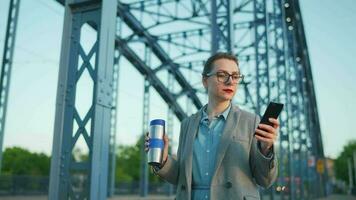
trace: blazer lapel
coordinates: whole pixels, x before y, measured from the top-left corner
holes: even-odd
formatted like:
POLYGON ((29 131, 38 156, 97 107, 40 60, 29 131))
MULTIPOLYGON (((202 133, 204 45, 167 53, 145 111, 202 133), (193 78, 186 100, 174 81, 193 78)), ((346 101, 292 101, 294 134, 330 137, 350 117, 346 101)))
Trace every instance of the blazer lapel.
POLYGON ((231 109, 227 117, 226 121, 220 141, 216 155, 215 169, 213 174, 212 181, 212 183, 217 173, 217 170, 221 164, 223 158, 227 149, 227 148, 235 135, 234 132, 237 131, 237 126, 239 122, 240 117, 240 111, 237 106, 232 105, 231 109))
POLYGON ((185 155, 186 153, 185 160, 185 168, 186 178, 188 186, 189 189, 192 181, 192 163, 193 151, 194 141, 198 130, 199 124, 201 117, 202 108, 197 113, 192 116, 192 121, 189 125, 187 132, 186 143, 186 150, 185 155))

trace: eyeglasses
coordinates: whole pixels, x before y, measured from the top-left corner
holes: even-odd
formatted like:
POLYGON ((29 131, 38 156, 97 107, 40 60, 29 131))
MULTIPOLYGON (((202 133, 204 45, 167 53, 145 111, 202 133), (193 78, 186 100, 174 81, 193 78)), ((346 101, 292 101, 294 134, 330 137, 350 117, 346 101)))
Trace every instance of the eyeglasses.
POLYGON ((241 83, 244 77, 244 75, 238 74, 237 73, 231 74, 227 73, 229 72, 223 71, 218 71, 214 73, 208 73, 204 76, 209 77, 215 75, 216 75, 218 81, 226 84, 227 83, 229 82, 230 78, 230 76, 233 84, 241 83))

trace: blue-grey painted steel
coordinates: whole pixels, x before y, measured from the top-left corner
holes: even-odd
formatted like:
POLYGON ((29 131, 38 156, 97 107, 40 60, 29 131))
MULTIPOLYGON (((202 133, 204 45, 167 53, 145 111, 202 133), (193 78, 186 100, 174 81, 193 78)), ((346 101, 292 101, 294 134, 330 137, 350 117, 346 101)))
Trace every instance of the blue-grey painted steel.
MULTIPOLYGON (((166 53, 163 48, 159 45, 155 37, 153 36, 141 25, 139 20, 129 12, 128 5, 118 2, 118 11, 117 15, 122 19, 131 30, 139 34, 134 34, 142 37, 141 41, 147 41, 147 42, 155 55, 163 64, 163 65, 168 67, 168 69, 174 73, 174 77, 182 88, 182 91, 178 93, 170 93, 159 78, 158 78, 156 74, 157 70, 152 70, 137 54, 132 48, 128 46, 128 41, 124 39, 117 35, 115 44, 120 50, 120 51, 133 65, 143 76, 147 76, 151 84, 157 91, 160 95, 167 103, 167 104, 172 105, 172 109, 179 120, 183 120, 186 116, 186 114, 180 105, 176 101, 177 98, 185 95, 192 100, 194 106, 199 110, 202 106, 201 101, 197 94, 199 91, 192 87, 183 75, 178 69, 179 65, 172 60, 166 53)), ((55 1, 63 5, 65 0, 57 0, 55 1)))
MULTIPOLYGON (((306 102, 308 102, 307 106, 309 113, 308 117, 308 122, 313 122, 310 125, 311 129, 309 129, 310 133, 309 134, 312 140, 312 146, 315 147, 318 157, 323 160, 325 167, 326 165, 326 160, 324 155, 323 144, 322 140, 319 120, 318 109, 316 101, 316 98, 313 81, 313 77, 311 69, 311 65, 308 52, 308 49, 305 36, 304 27, 302 17, 298 0, 295 0, 295 16, 297 27, 296 31, 298 44, 298 57, 300 58, 300 62, 303 70, 302 79, 302 83, 303 83, 306 95, 308 98, 306 102)), ((327 186, 328 172, 326 167, 324 173, 320 176, 322 181, 320 184, 322 187, 322 191, 318 194, 321 196, 326 196, 327 186)))
MULTIPOLYGON (((287 105, 290 100, 289 89, 288 72, 286 60, 287 55, 285 54, 287 53, 286 48, 287 48, 285 34, 287 30, 284 21, 285 19, 282 12, 283 8, 282 5, 281 0, 273 0, 273 13, 270 19, 271 19, 272 30, 274 34, 271 44, 273 44, 271 52, 273 52, 274 62, 271 63, 271 69, 275 64, 275 72, 277 80, 276 87, 271 87, 271 93, 277 94, 277 96, 271 100, 283 103, 287 105), (275 92, 274 89, 278 90, 275 92)), ((279 137, 280 137, 278 145, 279 145, 278 150, 279 160, 288 162, 289 142, 289 131, 290 129, 288 121, 289 121, 289 109, 285 108, 282 112, 279 118, 280 126, 279 137)), ((280 190, 282 186, 286 186, 287 182, 285 179, 285 174, 288 174, 288 167, 284 164, 279 164, 279 174, 276 185, 280 190)), ((285 196, 285 193, 281 191, 280 195, 282 200, 285 196)), ((271 85, 274 85, 273 81, 271 85)))
MULTIPOLYGON (((167 54, 163 48, 159 45, 154 37, 142 26, 140 22, 128 9, 124 4, 118 3, 118 14, 123 21, 140 37, 144 39, 155 55, 161 62, 165 64, 174 75, 175 78, 184 90, 188 91, 188 96, 192 99, 194 104, 198 109, 202 107, 201 101, 197 95, 195 91, 186 79, 179 69, 179 65, 174 62, 167 54)), ((176 106, 173 107, 177 110, 176 106)), ((178 116, 181 121, 182 119, 178 116)))
POLYGON ((7 107, 8 97, 10 85, 10 82, 12 67, 14 51, 16 35, 18 17, 20 4, 20 0, 11 0, 9 6, 8 16, 7 21, 4 46, 3 53, 1 69, 0 86, 0 172, 1 174, 2 158, 3 138, 4 138, 7 107))
MULTIPOLYGON (((171 142, 172 141, 173 141, 173 133, 174 121, 173 122, 174 113, 173 113, 171 108, 169 107, 168 106, 167 119, 167 135, 171 142)), ((174 87, 173 76, 170 72, 168 75, 168 81, 167 79, 168 86, 168 90, 172 92, 174 91, 174 87)), ((169 196, 173 195, 173 185, 167 182, 165 183, 168 185, 167 189, 168 187, 167 195, 169 196)), ((172 150, 173 142, 171 143, 169 146, 169 150, 170 154, 172 154, 172 150)))
POLYGON ((139 71, 142 75, 146 75, 151 84, 157 91, 165 101, 167 103, 173 107, 175 115, 177 116, 179 120, 183 120, 186 116, 185 112, 184 111, 181 107, 176 101, 176 96, 168 91, 165 86, 162 82, 154 73, 146 63, 142 60, 140 58, 127 44, 125 41, 118 37, 116 39, 116 43, 118 46, 120 50, 121 54, 123 54, 126 58, 128 60, 135 65, 136 69, 140 70, 139 71))
MULTIPOLYGON (((290 167, 294 174, 301 178, 302 178, 301 171, 304 164, 300 161, 307 159, 303 156, 310 155, 317 159, 316 160, 324 158, 320 127, 313 83, 312 75, 303 26, 298 0, 285 0, 283 3, 283 10, 285 14, 285 22, 288 30, 287 35, 288 47, 289 51, 288 56, 291 72, 291 76, 290 80, 292 85, 290 89, 291 103, 291 112, 294 117, 291 121, 292 125, 291 130, 293 142, 291 152, 294 154, 290 162, 290 167), (306 146, 308 149, 309 153, 304 153, 306 146), (294 162, 299 160, 299 164, 294 162)), ((309 192, 314 191, 311 195, 312 198, 324 196, 325 188, 326 181, 322 180, 327 177, 320 176, 316 173, 315 168, 311 168, 311 177, 318 177, 310 185, 309 192), (316 188, 313 186, 321 186, 316 188)), ((294 198, 304 198, 303 196, 299 196, 293 195, 294 198)), ((296 193, 296 188, 294 188, 293 193, 296 193)), ((301 179, 302 184, 305 180, 301 179)), ((300 190, 304 190, 304 188, 299 188, 300 190)))
MULTIPOLYGON (((294 199, 306 197, 295 195, 297 190, 304 191, 309 194, 315 188, 304 188, 295 184, 298 179, 303 182, 312 180, 304 180, 301 171, 306 167, 311 177, 321 180, 315 169, 306 166, 307 156, 314 156, 318 159, 323 157, 323 153, 320 128, 310 65, 298 0, 273 0, 269 1, 253 0, 244 0, 234 1, 234 5, 229 4, 230 9, 234 11, 229 18, 226 6, 232 1, 222 0, 180 1, 172 0, 158 1, 138 1, 122 0, 118 6, 118 16, 132 34, 125 36, 117 35, 116 43, 122 55, 126 57, 151 84, 159 93, 180 120, 187 116, 188 111, 184 111, 177 99, 186 95, 198 109, 202 107, 199 98, 205 97, 204 91, 189 82, 180 70, 189 70, 189 72, 200 74, 204 61, 211 53, 213 49, 226 50, 223 44, 227 41, 225 37, 218 37, 219 34, 226 36, 228 32, 224 32, 227 23, 219 23, 224 18, 230 20, 231 30, 233 37, 231 49, 238 56, 241 68, 247 77, 241 86, 240 94, 243 94, 241 105, 262 114, 269 100, 279 101, 286 105, 280 117, 280 141, 277 149, 281 158, 280 173, 277 184, 283 186, 287 186, 293 196, 282 192, 282 198, 294 199), (172 73, 182 90, 177 93, 170 92, 156 74, 163 70, 172 73), (141 43, 152 50, 152 58, 160 61, 159 66, 151 67, 130 44, 141 43), (191 24, 181 29, 171 30, 172 24, 183 21, 191 24), (250 41, 248 36, 252 34, 256 36, 250 41), (289 30, 291 23, 294 27, 289 30), (150 16, 144 19, 143 15, 150 16)), ((316 197, 323 191, 315 191, 316 197)), ((276 194, 271 193, 271 198, 275 198, 276 194)), ((311 185, 319 185, 314 180, 311 185)))
POLYGON ((235 1, 225 0, 211 0, 211 38, 212 36, 211 42, 212 46, 211 49, 211 53, 213 54, 219 51, 228 52, 233 52, 232 43, 233 45, 233 39, 232 16, 232 10, 233 6, 231 4, 235 1))
MULTIPOLYGON (((148 172, 147 155, 148 154, 144 151, 145 145, 143 141, 140 149, 141 149, 140 173, 140 196, 145 198, 148 194, 148 190, 149 184, 148 180, 149 176, 148 172)), ((144 84, 144 88, 143 107, 143 120, 142 127, 143 132, 142 139, 144 139, 146 134, 149 130, 148 126, 149 122, 150 99, 150 86, 151 88, 150 82, 146 79, 145 78, 144 84)), ((149 49, 145 47, 145 59, 147 63, 151 63, 150 58, 151 58, 150 53, 151 53, 149 49)))
POLYGON ((113 80, 113 94, 112 92, 113 99, 111 115, 111 121, 110 142, 109 163, 108 188, 108 197, 112 197, 115 193, 115 184, 116 162, 116 135, 117 129, 116 129, 118 118, 117 119, 118 107, 118 93, 120 69, 120 54, 118 50, 116 48, 114 58, 113 80))
MULTIPOLYGON (((263 113, 271 99, 271 94, 270 75, 269 70, 270 72, 270 57, 269 53, 270 49, 269 38, 268 32, 271 27, 270 15, 267 11, 267 1, 263 0, 253 0, 253 15, 254 23, 252 24, 253 28, 254 36, 254 41, 255 65, 255 73, 256 91, 255 112, 261 116, 263 115, 263 113)), ((261 191, 261 195, 265 193, 269 193, 272 199, 274 194, 274 186, 271 186, 270 190, 266 191, 261 191)))
POLYGON ((255 41, 254 39, 255 62, 256 72, 255 76, 256 80, 256 105, 255 112, 262 115, 266 107, 270 101, 270 83, 269 78, 270 80, 269 71, 269 51, 268 32, 267 34, 268 28, 268 18, 266 4, 266 0, 253 0, 254 16, 254 22, 253 24, 255 41))
POLYGON ((61 55, 57 94, 55 123, 50 178, 49 199, 106 199, 107 193, 108 162, 109 150, 110 121, 112 105, 112 78, 114 55, 114 45, 116 26, 116 0, 107 0, 105 1, 67 1, 65 7, 65 14, 63 35, 61 55), (86 69, 93 83, 92 91, 93 95, 92 104, 82 119, 75 103, 77 86, 78 81, 80 81, 86 69), (97 28, 97 32, 96 41, 94 41, 89 52, 85 52, 81 43, 80 38, 82 34, 82 26, 87 23, 97 28), (85 144, 89 150, 88 159, 83 161, 76 161, 72 154, 75 147, 80 136, 84 138, 85 144), (90 130, 85 129, 90 119, 90 130), (95 56, 95 62, 91 64, 90 60, 95 56), (81 66, 78 65, 80 59, 83 61, 81 66), (74 130, 76 122, 78 129, 74 130))

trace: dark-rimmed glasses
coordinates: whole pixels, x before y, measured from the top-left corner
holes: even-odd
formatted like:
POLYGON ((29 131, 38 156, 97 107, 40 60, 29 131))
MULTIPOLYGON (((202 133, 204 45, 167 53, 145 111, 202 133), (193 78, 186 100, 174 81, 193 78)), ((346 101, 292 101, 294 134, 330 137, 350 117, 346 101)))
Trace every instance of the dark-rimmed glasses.
POLYGON ((218 72, 214 72, 205 74, 206 77, 210 77, 211 76, 216 75, 218 81, 226 84, 227 83, 229 82, 231 76, 231 82, 234 84, 241 83, 244 77, 245 76, 237 73, 229 74, 228 72, 224 71, 216 71, 218 72))

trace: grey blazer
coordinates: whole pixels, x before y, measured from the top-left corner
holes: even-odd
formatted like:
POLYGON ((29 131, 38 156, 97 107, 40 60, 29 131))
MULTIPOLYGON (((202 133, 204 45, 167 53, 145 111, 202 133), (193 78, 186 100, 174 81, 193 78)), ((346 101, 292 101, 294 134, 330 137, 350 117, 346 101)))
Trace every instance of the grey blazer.
MULTIPOLYGON (((210 196, 212 200, 220 199, 224 200, 249 199, 260 199, 257 184, 265 188, 272 185, 277 176, 277 159, 274 151, 272 157, 268 158, 261 153, 257 146, 257 141, 254 136, 255 129, 256 129, 260 120, 259 116, 240 109, 238 106, 232 105, 223 131, 216 156, 217 161, 210 188, 210 196)), ((154 173, 165 180, 177 186, 176 200, 187 200, 191 199, 192 170, 193 144, 194 140, 197 133, 202 112, 202 108, 198 112, 186 118, 181 122, 178 151, 176 156, 168 156, 168 160, 162 168, 154 173)))

